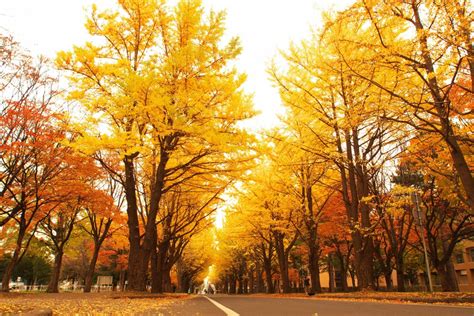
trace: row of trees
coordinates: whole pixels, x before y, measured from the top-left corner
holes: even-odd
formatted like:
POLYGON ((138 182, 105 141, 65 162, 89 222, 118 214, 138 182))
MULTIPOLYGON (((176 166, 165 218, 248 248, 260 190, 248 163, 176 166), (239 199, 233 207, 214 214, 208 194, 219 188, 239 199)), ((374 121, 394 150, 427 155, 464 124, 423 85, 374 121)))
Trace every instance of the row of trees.
POLYGON ((46 68, 51 68, 45 60, 37 60, 22 53, 10 38, 2 38, 2 100, 1 111, 0 220, 2 249, 12 256, 3 274, 2 290, 7 291, 12 273, 25 254, 31 241, 40 238, 49 248, 53 257, 53 270, 48 291, 57 292, 64 252, 71 237, 77 230, 90 235, 91 247, 89 253, 90 271, 84 279, 86 291, 90 291, 95 266, 105 241, 126 235, 128 245, 118 247, 128 258, 127 269, 128 290, 145 291, 150 284, 153 293, 171 289, 171 268, 176 265, 180 280, 179 285, 184 291, 192 286, 193 281, 206 267, 206 257, 202 255, 203 240, 209 240, 209 232, 202 232, 210 227, 222 193, 252 165, 254 137, 239 127, 238 123, 253 116, 251 99, 241 88, 245 78, 231 64, 241 51, 238 39, 223 40, 225 14, 221 12, 205 12, 200 1, 181 1, 171 8, 164 1, 146 0, 118 1, 116 10, 100 10, 94 5, 85 24, 92 40, 67 52, 57 53, 56 66, 69 80, 68 88, 57 92, 57 81, 46 68), (60 102, 73 104, 65 110, 60 102))
MULTIPOLYGON (((347 275, 357 280, 357 287, 362 290, 375 289, 379 274, 385 276, 387 287, 392 288, 391 273, 396 269, 398 291, 404 291, 407 276, 407 261, 422 253, 421 238, 426 238, 430 260, 439 277, 444 291, 458 290, 451 259, 458 242, 474 236, 473 215, 473 147, 472 130, 474 90, 474 52, 471 40, 473 11, 468 1, 370 1, 360 0, 345 11, 326 15, 323 29, 281 54, 286 64, 270 66, 269 73, 280 93, 288 114, 282 119, 283 127, 267 135, 268 152, 261 160, 260 166, 240 191, 237 210, 230 215, 221 240, 220 282, 225 290, 236 291, 236 279, 241 292, 246 290, 245 280, 255 280, 252 287, 261 290, 265 275, 267 292, 274 292, 274 279, 278 278, 283 292, 289 292, 295 271, 308 269, 314 291, 321 291, 319 276, 324 267, 332 277, 335 266, 341 273, 342 289, 347 290, 347 275), (418 205, 423 215, 422 225, 414 214, 418 205)), ((330 289, 334 288, 334 279, 330 279, 330 289)))
POLYGON ((65 114, 55 102, 58 94, 56 78, 51 76, 50 66, 45 59, 32 57, 25 53, 10 36, 1 36, 1 59, 2 69, 0 75, 1 110, 0 123, 0 227, 2 255, 8 254, 8 261, 2 274, 2 291, 8 291, 13 271, 27 253, 31 244, 41 240, 54 258, 54 265, 48 291, 57 292, 60 273, 64 252, 74 227, 81 227, 86 235, 94 241, 93 253, 86 276, 86 287, 89 291, 94 273, 98 254, 104 239, 121 226, 122 221, 118 205, 113 200, 121 194, 109 182, 108 176, 94 164, 93 160, 78 153, 64 145, 65 141, 75 137, 66 127, 67 123, 65 114), (111 225, 114 220, 116 226, 111 230, 111 225))
POLYGON ((204 11, 200 0, 181 0, 172 8, 161 0, 123 0, 114 11, 91 8, 86 26, 92 40, 57 56, 56 67, 68 76, 68 87, 61 92, 46 60, 27 56, 10 37, 1 37, 0 108, 0 244, 9 258, 3 274, 2 287, 7 292, 9 280, 31 245, 38 240, 48 248, 53 267, 48 291, 57 292, 64 252, 72 250, 74 235, 88 236, 87 271, 84 275, 85 288, 90 291, 97 262, 112 250, 122 285, 128 280, 128 290, 160 292, 171 290, 171 271, 175 269, 179 288, 185 291, 206 274, 214 256, 214 273, 220 274, 224 289, 243 292, 254 287, 274 292, 274 280, 277 273, 284 292, 290 291, 295 269, 308 268, 314 291, 320 291, 319 272, 323 269, 342 271, 342 289, 347 289, 347 273, 360 289, 374 289, 378 274, 383 274, 389 287, 391 271, 396 269, 399 290, 403 290, 411 253, 419 253, 421 236, 427 237, 430 259, 446 290, 456 290, 450 258, 458 242, 473 236, 472 121, 474 57, 472 42, 472 8, 468 1, 358 1, 343 13, 327 14, 324 29, 282 54, 286 64, 270 66, 269 72, 288 111, 281 128, 262 136, 264 144, 256 145, 256 138, 238 126, 240 122, 253 116, 251 98, 241 89, 245 78, 231 64, 242 50, 237 39, 223 40, 225 13, 204 11), (237 181, 239 205, 228 216, 225 229, 213 234, 212 217, 237 181), (417 192, 419 206, 425 217, 421 228, 412 214, 416 205, 409 197, 417 192))

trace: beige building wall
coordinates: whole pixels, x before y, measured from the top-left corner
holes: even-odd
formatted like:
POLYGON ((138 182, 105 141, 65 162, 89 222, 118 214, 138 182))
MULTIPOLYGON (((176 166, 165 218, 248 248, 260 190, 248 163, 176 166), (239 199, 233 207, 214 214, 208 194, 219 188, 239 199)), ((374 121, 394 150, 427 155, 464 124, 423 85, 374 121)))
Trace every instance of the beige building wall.
POLYGON ((454 266, 456 271, 456 275, 460 291, 467 291, 471 292, 474 291, 474 241, 470 240, 462 241, 461 249, 454 254, 453 258, 454 266))

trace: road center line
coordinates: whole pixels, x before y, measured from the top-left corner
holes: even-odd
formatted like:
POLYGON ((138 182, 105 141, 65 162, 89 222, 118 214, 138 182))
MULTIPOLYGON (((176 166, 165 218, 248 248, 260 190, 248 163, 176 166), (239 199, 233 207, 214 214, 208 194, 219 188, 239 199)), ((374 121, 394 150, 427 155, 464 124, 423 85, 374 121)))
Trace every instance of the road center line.
POLYGON ((223 305, 206 296, 204 297, 207 299, 213 304, 224 312, 225 312, 227 316, 239 316, 239 314, 230 309, 223 305))

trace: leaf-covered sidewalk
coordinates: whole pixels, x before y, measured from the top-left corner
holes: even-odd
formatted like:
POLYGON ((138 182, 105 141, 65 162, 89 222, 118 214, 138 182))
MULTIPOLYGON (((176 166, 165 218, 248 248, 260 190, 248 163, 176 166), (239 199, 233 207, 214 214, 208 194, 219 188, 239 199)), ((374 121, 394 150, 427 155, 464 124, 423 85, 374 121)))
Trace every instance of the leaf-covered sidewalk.
POLYGON ((39 310, 51 310, 54 315, 160 315, 160 311, 165 310, 171 303, 186 297, 181 295, 163 295, 120 293, 112 293, 60 293, 56 294, 38 293, 0 293, 0 315, 16 315, 19 313, 33 313, 39 310))
MULTIPOLYGON (((436 293, 414 292, 350 292, 346 293, 321 293, 311 297, 301 293, 281 294, 272 294, 271 297, 289 297, 311 299, 329 299, 350 300, 373 301, 381 301, 399 303, 407 303, 450 304, 468 306, 474 306, 474 293, 470 292, 456 293, 440 292, 436 293)), ((270 296, 267 294, 255 294, 252 296, 261 296, 259 295, 270 296)))

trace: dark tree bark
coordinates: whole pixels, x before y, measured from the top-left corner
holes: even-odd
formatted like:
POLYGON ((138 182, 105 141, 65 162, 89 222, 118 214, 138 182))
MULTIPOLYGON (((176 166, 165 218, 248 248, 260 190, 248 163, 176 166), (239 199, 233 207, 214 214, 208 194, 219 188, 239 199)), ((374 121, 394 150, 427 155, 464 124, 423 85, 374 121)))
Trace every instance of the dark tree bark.
POLYGON ((289 246, 285 247, 284 242, 285 235, 279 232, 274 232, 273 234, 275 242, 275 248, 277 256, 279 267, 281 286, 283 293, 290 293, 291 289, 289 279, 289 265, 288 261, 289 257, 289 253, 293 246, 296 239, 295 237, 289 246))
POLYGON ((228 294, 229 292, 229 276, 227 275, 225 276, 224 285, 224 294, 228 294))
POLYGON ((328 267, 329 281, 329 292, 335 292, 336 287, 335 286, 335 274, 334 267, 331 254, 329 254, 327 258, 328 267))
POLYGON ((256 289, 257 293, 263 293, 264 291, 264 283, 262 273, 261 265, 260 260, 257 259, 256 264, 256 289))
POLYGON ((90 232, 92 233, 94 240, 94 247, 92 256, 90 261, 89 266, 86 272, 84 292, 88 293, 91 291, 94 273, 95 273, 95 269, 101 247, 106 238, 109 234, 110 227, 112 223, 112 219, 101 219, 98 226, 95 220, 95 214, 89 214, 92 229, 90 232))
POLYGON ((51 293, 58 293, 59 291, 59 283, 62 264, 63 254, 64 254, 62 248, 60 251, 59 249, 55 255, 55 258, 52 272, 50 281, 47 288, 46 292, 51 293))
POLYGON ((229 284, 229 294, 236 294, 237 288, 237 278, 235 274, 233 272, 231 275, 230 273, 229 284))
POLYGON ((20 230, 19 230, 15 249, 13 255, 5 269, 2 278, 2 291, 5 292, 9 292, 9 287, 11 278, 15 267, 18 263, 20 258, 20 252, 21 254, 23 240, 25 236, 25 230, 21 228, 23 227, 20 225, 20 230))
POLYGON ((268 246, 268 250, 264 243, 260 244, 262 254, 264 271, 265 273, 266 289, 267 293, 275 293, 275 288, 273 284, 272 275, 272 271, 273 249, 273 242, 270 242, 268 246))
MULTIPOLYGON (((136 184, 134 162, 135 155, 125 157, 124 162, 126 179, 124 188, 126 195, 130 246, 128 276, 129 278, 129 290, 136 291, 146 291, 146 276, 149 269, 150 259, 155 248, 157 236, 156 225, 156 220, 163 191, 166 173, 166 168, 169 158, 168 150, 174 147, 178 139, 173 135, 169 135, 160 140, 160 153, 158 165, 154 173, 154 181, 151 187, 150 204, 143 236, 140 236, 136 190, 136 184)), ((159 293, 160 289, 155 289, 155 292, 159 293)))
POLYGON ((44 230, 48 235, 50 240, 47 244, 54 252, 55 258, 52 275, 47 290, 48 293, 59 293, 59 283, 62 265, 62 261, 65 247, 71 236, 76 221, 80 206, 80 203, 78 199, 77 205, 75 205, 73 210, 67 209, 63 212, 59 212, 55 221, 50 217, 46 218, 41 224, 44 230))
POLYGON ((90 261, 89 267, 86 273, 85 280, 84 292, 87 293, 91 292, 91 291, 95 269, 96 263, 98 258, 99 250, 94 247, 93 253, 92 257, 90 261))
POLYGON ((253 294, 255 290, 255 281, 254 272, 255 272, 253 268, 248 271, 248 290, 247 292, 251 294, 253 294))
POLYGON ((403 256, 401 256, 396 259, 397 284, 397 291, 401 292, 405 292, 405 267, 404 263, 403 256))

